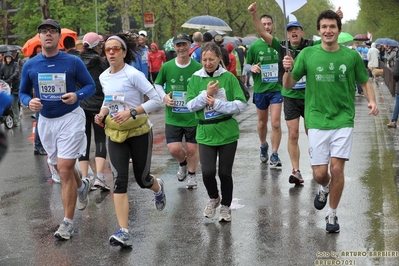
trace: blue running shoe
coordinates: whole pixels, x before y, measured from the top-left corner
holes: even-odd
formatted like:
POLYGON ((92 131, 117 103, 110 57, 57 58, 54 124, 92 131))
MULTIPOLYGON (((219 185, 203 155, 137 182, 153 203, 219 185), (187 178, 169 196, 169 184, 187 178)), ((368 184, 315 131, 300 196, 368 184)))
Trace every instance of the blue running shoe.
POLYGON ((165 208, 166 204, 166 197, 164 189, 164 182, 163 180, 158 178, 158 182, 161 188, 161 193, 160 195, 156 195, 154 192, 155 200, 155 204, 156 208, 158 211, 162 211, 165 208))
POLYGON ((129 247, 133 245, 130 234, 127 232, 122 231, 122 229, 118 229, 120 230, 118 231, 109 238, 110 245, 114 246, 129 247))
POLYGON ((72 236, 74 231, 74 227, 73 224, 63 221, 60 225, 58 229, 55 233, 54 236, 60 240, 69 240, 72 236))
POLYGON ((260 155, 260 159, 262 163, 266 163, 268 160, 268 144, 266 141, 266 143, 261 145, 260 149, 261 149, 260 155))
POLYGON ((322 210, 325 206, 327 202, 328 194, 329 194, 328 192, 324 192, 321 187, 320 188, 314 200, 314 207, 318 210, 322 210))
POLYGON ((282 166, 282 164, 277 152, 273 152, 270 157, 270 164, 271 166, 280 167, 282 166))
POLYGON ((330 214, 325 217, 326 225, 326 233, 339 233, 340 231, 340 227, 338 222, 338 218, 335 213, 331 213, 333 214, 330 214))

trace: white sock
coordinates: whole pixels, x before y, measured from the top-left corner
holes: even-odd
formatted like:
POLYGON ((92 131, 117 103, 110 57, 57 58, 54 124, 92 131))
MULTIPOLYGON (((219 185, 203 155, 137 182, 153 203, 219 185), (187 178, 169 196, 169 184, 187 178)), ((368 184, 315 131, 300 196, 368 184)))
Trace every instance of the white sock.
POLYGON ((336 216, 336 209, 333 209, 329 207, 327 214, 327 216, 331 214, 335 214, 336 216))
POLYGON ((73 224, 73 220, 72 220, 68 218, 64 217, 64 219, 63 219, 66 223, 73 224))
POLYGON ((82 185, 81 186, 78 190, 79 193, 83 192, 83 190, 84 190, 86 185, 85 184, 82 180, 82 185))
POLYGON ((122 232, 129 233, 128 229, 124 228, 121 228, 122 232))

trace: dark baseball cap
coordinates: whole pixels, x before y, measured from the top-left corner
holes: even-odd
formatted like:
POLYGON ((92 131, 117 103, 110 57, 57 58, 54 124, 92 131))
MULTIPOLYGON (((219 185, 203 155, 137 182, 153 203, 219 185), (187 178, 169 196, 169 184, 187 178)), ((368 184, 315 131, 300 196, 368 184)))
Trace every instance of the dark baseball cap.
POLYGON ((287 31, 290 27, 300 27, 303 31, 303 28, 299 22, 297 21, 293 21, 289 22, 286 26, 287 31))
POLYGON ((177 33, 173 38, 173 44, 182 43, 186 42, 187 43, 191 43, 189 36, 185 33, 179 32, 181 33, 177 33))
POLYGON ((56 20, 50 19, 45 19, 47 20, 43 20, 40 24, 37 29, 39 30, 41 27, 47 25, 52 26, 56 28, 60 31, 61 30, 61 26, 60 25, 56 20))

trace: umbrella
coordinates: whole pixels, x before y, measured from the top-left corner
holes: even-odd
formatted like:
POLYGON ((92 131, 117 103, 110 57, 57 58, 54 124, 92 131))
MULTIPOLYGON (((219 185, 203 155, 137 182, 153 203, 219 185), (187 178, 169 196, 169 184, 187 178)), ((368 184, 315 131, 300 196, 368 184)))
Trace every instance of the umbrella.
POLYGON ((0 53, 5 53, 9 51, 21 50, 22 49, 21 46, 17 45, 0 45, 0 53))
POLYGON ((231 43, 235 46, 233 47, 236 48, 240 45, 241 45, 241 41, 236 37, 224 36, 223 39, 223 43, 222 43, 225 47, 227 43, 231 43))
MULTIPOLYGON (((36 34, 35 36, 27 41, 22 48, 22 53, 27 57, 31 55, 36 46, 40 46, 41 44, 39 37, 39 34, 36 34)), ((58 47, 60 49, 64 49, 63 43, 64 39, 68 36, 72 37, 76 42, 77 38, 77 34, 76 32, 66 28, 62 28, 61 31, 61 38, 58 47)))
POLYGON ((388 38, 379 38, 374 42, 377 44, 383 45, 394 46, 399 46, 399 42, 396 41, 392 39, 388 38))
POLYGON ((198 29, 213 30, 232 31, 232 30, 226 22, 219 18, 207 15, 203 15, 201 16, 197 16, 190 19, 184 23, 181 27, 186 28, 198 29))
POLYGON ((366 35, 360 34, 358 34, 354 36, 353 40, 356 41, 368 41, 369 39, 366 35))
POLYGON ((208 31, 213 37, 218 34, 224 36, 222 35, 226 35, 226 32, 218 30, 211 30, 209 31, 208 31))
POLYGON ((350 34, 346 32, 341 32, 339 35, 338 39, 338 43, 343 43, 353 41, 354 37, 350 34))
POLYGON ((258 40, 258 37, 254 36, 246 36, 247 37, 243 37, 241 40, 243 45, 249 45, 247 46, 251 45, 254 42, 258 40))
POLYGON ((167 40, 167 42, 163 45, 165 52, 171 51, 175 51, 173 43, 173 38, 169 38, 171 39, 167 40))

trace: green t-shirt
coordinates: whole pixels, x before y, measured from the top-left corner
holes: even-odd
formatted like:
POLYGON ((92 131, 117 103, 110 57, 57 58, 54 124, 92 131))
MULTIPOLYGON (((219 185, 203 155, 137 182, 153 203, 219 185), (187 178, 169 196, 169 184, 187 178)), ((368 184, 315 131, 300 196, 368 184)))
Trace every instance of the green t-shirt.
MULTIPOLYGON (((207 89, 207 84, 211 81, 219 81, 218 87, 221 92, 219 97, 227 99, 229 101, 240 100, 238 101, 246 102, 245 96, 236 77, 231 73, 227 71, 216 77, 206 77, 200 76, 198 71, 193 75, 188 84, 187 101, 191 100, 198 96, 203 91, 207 89)), ((239 137, 239 129, 238 122, 233 118, 219 123, 202 125, 198 123, 196 134, 196 139, 198 143, 210 146, 215 146, 228 144, 237 141, 239 137)), ((215 112, 212 108, 206 107, 195 112, 196 118, 199 120, 206 120, 204 115, 210 116, 214 116, 215 112)), ((228 116, 232 114, 217 114, 218 119, 228 116)))
POLYGON ((283 88, 278 82, 279 53, 278 52, 280 48, 280 42, 275 38, 273 38, 272 44, 271 48, 267 43, 260 39, 252 43, 247 53, 247 57, 246 59, 247 63, 252 65, 260 63, 261 73, 252 73, 254 81, 254 92, 256 93, 281 91, 283 88))
POLYGON ((293 80, 299 80, 302 76, 306 75, 305 106, 305 123, 307 128, 314 129, 330 130, 354 126, 355 106, 354 107, 355 89, 355 82, 364 83, 368 81, 368 75, 363 62, 356 51, 343 46, 336 52, 329 52, 322 49, 321 44, 303 49, 296 58, 292 74, 293 80))
POLYGON ((202 65, 195 60, 191 59, 189 65, 181 67, 176 64, 176 59, 173 59, 163 64, 154 83, 163 86, 166 84, 165 89, 166 94, 172 92, 172 97, 174 100, 175 107, 171 107, 165 106, 166 110, 165 115, 165 124, 181 127, 190 127, 197 126, 198 122, 194 114, 188 111, 186 104, 187 85, 193 73, 202 68, 202 65))
MULTIPOLYGON (((281 91, 282 96, 290 98, 299 99, 304 99, 305 97, 305 89, 291 89, 287 90, 283 88, 281 91)), ((296 46, 292 46, 290 47, 293 51, 297 52, 296 51, 298 47, 296 46)), ((303 77, 302 80, 303 82, 303 77)))

